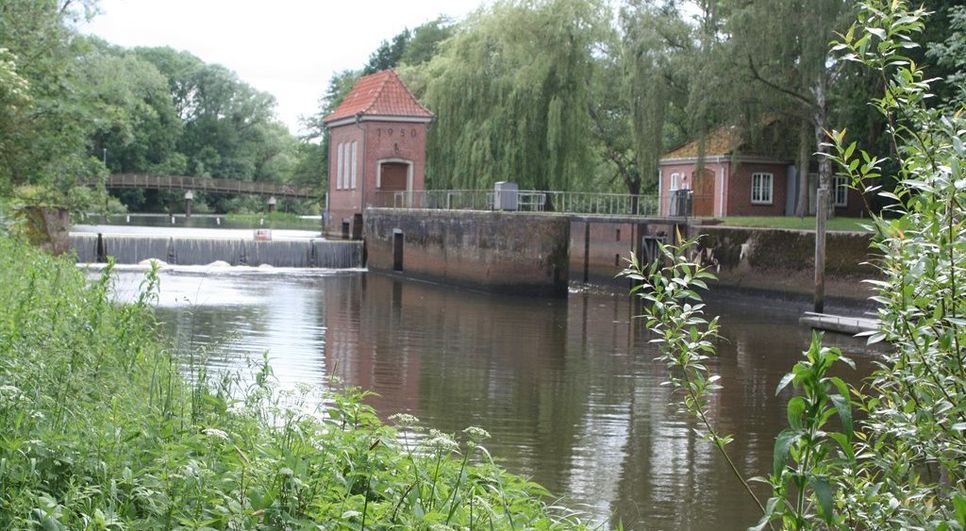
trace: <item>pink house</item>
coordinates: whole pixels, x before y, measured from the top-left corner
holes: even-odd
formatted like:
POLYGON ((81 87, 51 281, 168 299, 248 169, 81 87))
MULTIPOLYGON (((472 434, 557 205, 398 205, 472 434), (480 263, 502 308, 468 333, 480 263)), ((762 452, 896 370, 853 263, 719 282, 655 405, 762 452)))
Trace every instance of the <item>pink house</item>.
POLYGON ((397 192, 423 191, 424 185, 426 129, 435 116, 419 103, 393 70, 385 70, 361 78, 337 108, 323 119, 329 135, 328 172, 329 177, 326 212, 326 231, 330 234, 341 234, 345 237, 360 238, 362 231, 362 215, 366 206, 385 202, 385 197, 397 192))
MULTIPOLYGON (((735 126, 724 126, 712 132, 704 141, 703 168, 699 171, 700 142, 694 141, 680 146, 664 154, 661 159, 659 178, 660 214, 664 216, 687 215, 699 217, 750 216, 771 216, 794 215, 799 186, 798 171, 792 159, 748 151, 742 130, 735 126)), ((835 202, 836 215, 857 216, 865 209, 860 193, 850 189, 845 179, 834 177, 830 198, 835 202)), ((816 201, 817 177, 813 172, 807 180, 809 213, 814 214, 816 201)))

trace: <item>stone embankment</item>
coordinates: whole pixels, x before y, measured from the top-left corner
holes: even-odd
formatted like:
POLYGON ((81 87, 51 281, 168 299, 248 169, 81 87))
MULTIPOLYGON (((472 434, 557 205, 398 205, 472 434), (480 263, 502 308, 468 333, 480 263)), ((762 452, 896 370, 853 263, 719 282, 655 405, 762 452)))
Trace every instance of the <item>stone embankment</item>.
MULTIPOLYGON (((814 231, 708 226, 693 226, 691 235, 700 234, 700 245, 703 261, 712 267, 719 279, 717 284, 730 287, 810 296, 814 287, 814 267, 815 235, 814 231)), ((871 234, 858 232, 828 232, 826 240, 826 296, 853 299, 865 299, 872 294, 869 285, 861 280, 875 277, 874 257, 869 248, 871 234)))

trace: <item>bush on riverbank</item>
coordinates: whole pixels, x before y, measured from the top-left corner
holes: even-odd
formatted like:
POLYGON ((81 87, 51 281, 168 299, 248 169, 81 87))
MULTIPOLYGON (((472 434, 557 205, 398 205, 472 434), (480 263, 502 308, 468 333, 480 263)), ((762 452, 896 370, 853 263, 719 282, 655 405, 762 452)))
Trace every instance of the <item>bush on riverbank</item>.
MULTIPOLYGON (((278 528, 399 529, 451 527, 540 529, 580 527, 578 520, 542 502, 546 492, 539 486, 497 468, 479 443, 486 433, 472 428, 461 434, 462 443, 433 431, 414 440, 381 423, 356 390, 328 397, 325 419, 282 407, 272 399, 270 370, 266 364, 244 392, 232 388, 239 380, 227 378, 209 385, 203 377, 192 387, 181 376, 178 357, 159 342, 151 310, 158 277, 148 274, 138 302, 120 307, 111 303, 109 275, 92 284, 69 262, 51 257, 4 237, 0 240, 0 378, 0 528, 78 529, 83 528, 278 528)), ((411 435, 413 418, 398 422, 411 435)))

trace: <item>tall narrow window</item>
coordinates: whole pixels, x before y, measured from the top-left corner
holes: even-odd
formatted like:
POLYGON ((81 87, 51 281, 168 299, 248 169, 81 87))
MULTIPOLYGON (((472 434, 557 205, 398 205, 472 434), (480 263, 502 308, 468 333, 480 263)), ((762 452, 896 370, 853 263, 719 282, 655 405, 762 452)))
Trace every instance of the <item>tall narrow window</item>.
POLYGON ((344 165, 343 174, 343 189, 349 189, 350 169, 350 144, 346 143, 344 146, 344 154, 343 161, 344 165))
POLYGON ((673 191, 681 189, 681 173, 672 173, 670 177, 670 190, 673 191))
POLYGON ((354 190, 357 184, 357 142, 353 141, 351 145, 351 175, 350 188, 354 190))
POLYGON ((773 204, 773 175, 770 173, 755 173, 752 175, 751 198, 752 204, 773 204))
POLYGON ((336 165, 337 171, 336 186, 337 190, 341 190, 343 187, 343 166, 344 144, 340 142, 337 147, 337 158, 336 165))
POLYGON ((839 207, 847 207, 848 189, 848 183, 846 177, 840 176, 834 176, 832 182, 832 194, 834 202, 834 206, 839 207))

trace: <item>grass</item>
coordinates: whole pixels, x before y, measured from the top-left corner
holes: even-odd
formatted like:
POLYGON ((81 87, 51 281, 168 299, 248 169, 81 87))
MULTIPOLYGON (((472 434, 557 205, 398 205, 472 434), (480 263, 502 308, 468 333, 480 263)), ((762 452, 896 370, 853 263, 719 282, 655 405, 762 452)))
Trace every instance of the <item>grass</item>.
POLYGON ((271 213, 257 213, 253 214, 233 213, 226 214, 225 217, 229 224, 236 225, 242 225, 246 224, 255 228, 259 227, 281 229, 299 229, 316 230, 321 228, 321 222, 317 219, 303 219, 297 214, 276 211, 271 213))
POLYGON ((110 272, 91 283, 69 261, 54 258, 0 235, 0 353, 0 529, 172 529, 304 529, 558 529, 583 527, 575 514, 547 505, 545 489, 496 466, 480 443, 488 435, 474 427, 456 437, 432 431, 422 433, 417 421, 407 415, 395 419, 402 432, 381 422, 356 388, 325 395, 325 411, 315 413, 297 398, 282 401, 272 390, 271 366, 264 362, 251 380, 234 377, 213 378, 194 368, 190 378, 181 377, 196 358, 175 352, 160 341, 152 310, 158 281, 156 272, 148 273, 137 302, 121 306, 112 304, 110 272))
MULTIPOLYGON (((794 216, 767 216, 753 217, 731 216, 722 218, 722 226, 776 228, 785 229, 815 230, 815 216, 801 218, 794 216)), ((870 219, 864 218, 835 217, 827 220, 827 229, 833 231, 859 231, 864 232, 867 230, 861 226, 870 223, 870 219)))

